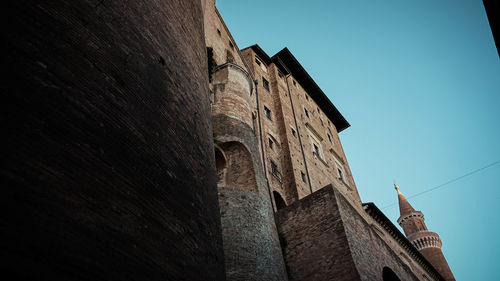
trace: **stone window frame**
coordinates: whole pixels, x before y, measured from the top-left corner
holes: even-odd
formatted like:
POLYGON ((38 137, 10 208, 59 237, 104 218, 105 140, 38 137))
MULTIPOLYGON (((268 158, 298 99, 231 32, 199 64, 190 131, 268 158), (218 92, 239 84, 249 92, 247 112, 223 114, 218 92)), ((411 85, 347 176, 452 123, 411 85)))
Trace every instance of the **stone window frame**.
POLYGON ((337 174, 337 179, 338 179, 344 183, 348 188, 349 186, 347 183, 347 181, 345 169, 344 167, 339 160, 335 157, 334 160, 335 167, 335 171, 337 174))
POLYGON ((306 123, 306 127, 309 138, 313 153, 314 156, 315 154, 317 158, 321 160, 324 164, 328 166, 325 160, 325 157, 323 152, 322 143, 323 139, 309 123, 306 123))
POLYGON ((262 70, 263 71, 266 73, 267 73, 267 66, 265 66, 263 60, 261 60, 256 54, 255 56, 255 61, 256 63, 262 70))

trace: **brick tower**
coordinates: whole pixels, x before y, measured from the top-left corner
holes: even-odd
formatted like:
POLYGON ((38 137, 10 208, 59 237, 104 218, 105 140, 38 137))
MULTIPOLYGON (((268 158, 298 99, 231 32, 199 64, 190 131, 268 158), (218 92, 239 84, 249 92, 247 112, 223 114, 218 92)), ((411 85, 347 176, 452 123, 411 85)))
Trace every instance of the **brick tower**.
POLYGON ((394 185, 397 191, 400 211, 400 216, 398 220, 399 225, 402 227, 408 239, 419 251, 435 268, 443 277, 447 281, 455 280, 455 279, 441 250, 442 242, 437 233, 428 231, 424 221, 424 216, 422 212, 414 209, 400 191, 398 186, 394 185))

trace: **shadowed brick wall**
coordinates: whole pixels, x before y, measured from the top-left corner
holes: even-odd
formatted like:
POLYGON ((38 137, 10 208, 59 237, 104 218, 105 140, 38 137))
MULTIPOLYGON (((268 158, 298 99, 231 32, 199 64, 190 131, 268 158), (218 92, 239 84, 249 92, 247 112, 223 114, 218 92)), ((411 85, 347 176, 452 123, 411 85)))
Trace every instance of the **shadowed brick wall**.
POLYGON ((4 33, 7 49, 2 67, 7 67, 2 85, 2 164, 0 171, 3 187, 0 202, 4 211, 0 225, 0 248, 3 274, 19 280, 224 280, 223 258, 212 133, 210 119, 206 50, 204 41, 202 3, 198 0, 170 1, 9 1, 2 10, 10 26, 4 33))
POLYGON ((382 271, 384 267, 388 267, 394 271, 401 280, 419 280, 412 271, 385 243, 370 227, 368 223, 338 190, 331 185, 329 185, 277 212, 277 222, 281 239, 290 280, 382 280, 382 271))

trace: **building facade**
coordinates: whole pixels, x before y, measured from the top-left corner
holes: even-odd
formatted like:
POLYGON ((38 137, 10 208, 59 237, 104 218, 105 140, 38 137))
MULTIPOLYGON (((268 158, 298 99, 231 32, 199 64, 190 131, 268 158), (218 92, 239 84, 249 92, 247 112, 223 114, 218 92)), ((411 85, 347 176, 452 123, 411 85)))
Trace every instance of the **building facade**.
POLYGON ((258 44, 240 50, 212 1, 205 12, 205 29, 208 59, 219 194, 219 203, 221 207, 223 240, 228 280, 455 280, 437 270, 438 266, 427 259, 383 214, 373 203, 362 204, 338 134, 350 125, 290 51, 287 47, 270 57, 258 44), (256 250, 264 248, 269 250, 268 256, 256 250))
POLYGON ((239 49, 212 0, 166 1, 54 1, 44 2, 10 1, 5 10, 12 27, 7 30, 7 77, 2 85, 5 141, 0 172, 6 189, 0 198, 6 214, 0 224, 0 250, 4 273, 16 280, 309 280, 454 280, 440 249, 439 237, 423 228, 416 229, 432 242, 432 253, 422 246, 408 225, 422 223, 410 216, 419 212, 402 213, 406 238, 373 203, 362 203, 338 134, 350 125, 286 47, 271 57, 257 45, 239 49))

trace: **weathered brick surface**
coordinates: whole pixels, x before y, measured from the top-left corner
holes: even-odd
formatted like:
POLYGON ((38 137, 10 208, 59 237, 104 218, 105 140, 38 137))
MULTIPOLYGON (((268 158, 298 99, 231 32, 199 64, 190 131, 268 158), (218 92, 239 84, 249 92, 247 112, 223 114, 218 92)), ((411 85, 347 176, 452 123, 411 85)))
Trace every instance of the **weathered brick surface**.
POLYGON ((340 213, 333 192, 332 188, 324 188, 288 206, 277 213, 277 222, 284 252, 286 264, 290 280, 296 281, 333 280, 360 280, 350 249, 340 213))
MULTIPOLYGON (((224 151, 228 159, 227 164, 237 166, 241 173, 233 178, 228 173, 223 184, 219 186, 219 203, 221 207, 221 217, 223 233, 223 241, 227 276, 227 280, 286 280, 286 274, 276 228, 268 190, 264 176, 257 145, 257 141, 252 129, 249 125, 239 120, 226 115, 217 115, 212 118, 215 138, 218 146, 224 151), (231 160, 235 146, 243 147, 247 150, 251 161, 247 159, 240 159, 237 163, 231 160), (244 184, 233 185, 234 181, 243 182, 242 178, 247 178, 246 183, 252 183, 257 185, 255 186, 244 184), (253 167, 247 167, 250 162, 253 167)), ((237 153, 236 159, 241 158, 242 153, 237 153)), ((228 171, 234 168, 226 167, 228 171)))
POLYGON ((3 95, 2 108, 3 137, 1 174, 4 187, 0 201, 4 209, 0 229, 0 250, 4 275, 23 280, 224 280, 224 273, 209 104, 206 53, 203 34, 203 16, 199 0, 173 1, 54 1, 8 1, 3 10, 10 25, 4 32, 7 50, 3 66, 8 68, 1 87, 3 95))
POLYGON ((262 132, 264 136, 262 145, 267 163, 272 160, 279 164, 279 168, 282 175, 282 181, 274 180, 272 176, 267 172, 271 187, 281 195, 288 205, 299 199, 305 197, 313 191, 317 190, 329 183, 335 183, 344 194, 354 202, 361 203, 355 184, 334 124, 319 107, 306 91, 292 75, 280 77, 275 63, 266 64, 264 59, 259 57, 252 48, 246 48, 242 53, 253 74, 254 78, 258 82, 257 89, 259 101, 259 111, 262 115, 265 107, 269 108, 273 115, 272 121, 262 117, 262 132), (320 156, 314 154, 310 131, 317 133, 319 137, 320 156), (345 181, 339 180, 336 167, 335 160, 337 160, 344 170, 345 181), (272 150, 267 143, 270 135, 278 141, 278 146, 272 150), (271 82, 269 91, 263 87, 263 78, 271 82), (302 179, 301 172, 309 175, 305 183, 302 179), (262 63, 264 67, 257 65, 256 58, 262 63), (306 116, 304 108, 308 111, 310 117, 306 116), (292 127, 296 132, 296 137, 292 133, 292 127))
POLYGON ((348 201, 337 189, 329 185, 279 211, 277 215, 277 220, 280 236, 283 242, 287 267, 291 280, 382 280, 382 271, 384 267, 389 267, 398 275, 401 280, 420 280, 421 276, 417 277, 412 271, 372 229, 368 223, 348 201))
POLYGON ((353 207, 343 195, 334 188, 326 187, 333 190, 340 211, 353 258, 362 280, 382 280, 382 271, 384 267, 388 267, 393 270, 401 280, 420 280, 423 276, 416 276, 416 273, 384 242, 370 226, 360 213, 358 209, 353 207))
POLYGON ((422 254, 436 269, 444 278, 446 281, 450 281, 455 280, 454 276, 451 271, 447 262, 440 248, 430 247, 431 248, 427 248, 420 250, 422 254))

